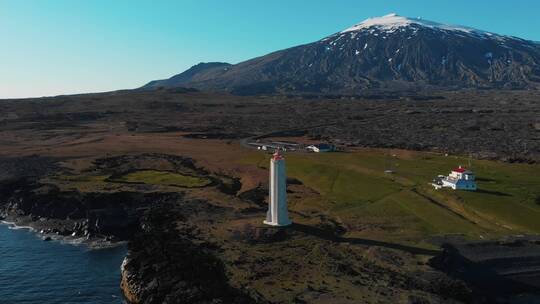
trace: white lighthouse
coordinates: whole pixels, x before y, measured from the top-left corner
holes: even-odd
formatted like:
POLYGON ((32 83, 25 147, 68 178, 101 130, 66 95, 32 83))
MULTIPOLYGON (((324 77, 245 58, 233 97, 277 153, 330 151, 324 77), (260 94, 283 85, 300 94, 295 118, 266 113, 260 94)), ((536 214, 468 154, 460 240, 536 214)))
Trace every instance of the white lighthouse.
POLYGON ((264 224, 275 226, 286 226, 292 223, 288 216, 286 185, 286 175, 285 160, 278 150, 273 155, 270 162, 270 172, 269 195, 269 207, 264 224))

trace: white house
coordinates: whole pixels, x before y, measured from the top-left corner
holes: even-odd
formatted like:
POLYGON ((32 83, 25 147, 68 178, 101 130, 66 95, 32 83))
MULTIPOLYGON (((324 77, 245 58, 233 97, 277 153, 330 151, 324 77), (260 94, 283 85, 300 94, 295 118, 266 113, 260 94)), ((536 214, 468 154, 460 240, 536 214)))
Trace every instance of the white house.
POLYGON ((316 144, 307 146, 306 148, 308 151, 317 152, 317 153, 322 152, 330 152, 335 151, 335 146, 330 144, 320 143, 321 144, 316 144))
POLYGON ((451 173, 448 176, 439 178, 436 183, 432 185, 437 188, 446 187, 451 188, 455 190, 466 190, 473 191, 477 190, 477 184, 476 186, 475 176, 472 171, 466 169, 460 166, 457 168, 453 169, 451 173))

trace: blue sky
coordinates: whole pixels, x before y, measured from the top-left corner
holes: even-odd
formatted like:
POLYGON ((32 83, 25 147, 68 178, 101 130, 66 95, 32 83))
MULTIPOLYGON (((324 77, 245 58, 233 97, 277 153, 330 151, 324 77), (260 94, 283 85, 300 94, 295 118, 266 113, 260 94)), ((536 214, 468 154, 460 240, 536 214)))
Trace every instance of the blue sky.
POLYGON ((540 1, 533 0, 495 1, 467 0, 440 1, 390 0, 355 1, 351 0, 183 0, 170 1, 104 0, 0 0, 0 98, 40 96, 104 91, 138 87, 150 80, 170 77, 201 61, 222 61, 235 63, 280 49, 317 40, 373 16, 379 16, 394 12, 404 16, 417 17, 444 23, 465 25, 493 32, 540 41, 540 1))

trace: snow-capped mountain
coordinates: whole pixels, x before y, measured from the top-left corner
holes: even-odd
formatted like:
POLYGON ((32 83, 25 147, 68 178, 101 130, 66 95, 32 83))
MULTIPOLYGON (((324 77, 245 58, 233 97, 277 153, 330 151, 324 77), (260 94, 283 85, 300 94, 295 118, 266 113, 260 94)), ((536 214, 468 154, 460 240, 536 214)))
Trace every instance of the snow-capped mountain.
POLYGON ((366 89, 387 89, 391 90, 414 89, 427 87, 446 88, 540 88, 540 44, 520 38, 500 35, 462 26, 447 25, 416 18, 409 18, 391 14, 381 17, 369 18, 358 24, 315 42, 279 51, 234 65, 206 70, 202 73, 191 73, 188 81, 178 82, 168 80, 154 82, 151 86, 189 86, 201 89, 222 90, 243 94, 310 92, 357 94, 366 89))
POLYGON ((341 32, 342 33, 358 31, 374 27, 391 32, 401 28, 413 25, 416 25, 428 28, 450 31, 459 31, 465 33, 478 35, 482 36, 483 35, 491 36, 495 34, 468 27, 452 25, 448 25, 430 21, 424 20, 420 17, 416 18, 411 18, 400 16, 394 13, 379 17, 369 18, 360 23, 353 26, 341 32))

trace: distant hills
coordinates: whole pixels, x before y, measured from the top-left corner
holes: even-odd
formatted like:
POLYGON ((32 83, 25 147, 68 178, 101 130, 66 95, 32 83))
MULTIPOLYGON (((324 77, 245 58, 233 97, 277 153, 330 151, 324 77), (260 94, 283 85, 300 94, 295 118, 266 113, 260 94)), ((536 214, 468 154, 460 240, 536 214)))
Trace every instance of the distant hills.
POLYGON ((500 35, 462 26, 452 26, 429 21, 390 14, 382 17, 371 18, 349 28, 315 42, 286 49, 233 65, 219 62, 201 63, 169 79, 152 81, 142 89, 185 87, 191 87, 203 90, 224 91, 243 95, 293 93, 323 93, 358 94, 365 90, 412 90, 428 88, 457 89, 463 88, 536 89, 540 88, 540 43, 509 36, 500 35))
POLYGON ((214 77, 216 73, 212 73, 213 69, 217 71, 226 69, 232 65, 228 63, 216 62, 211 62, 207 63, 200 63, 183 72, 172 77, 168 79, 151 81, 143 87, 148 88, 166 87, 168 88, 181 86, 188 83, 197 81, 197 79, 201 78, 210 77, 214 77))

